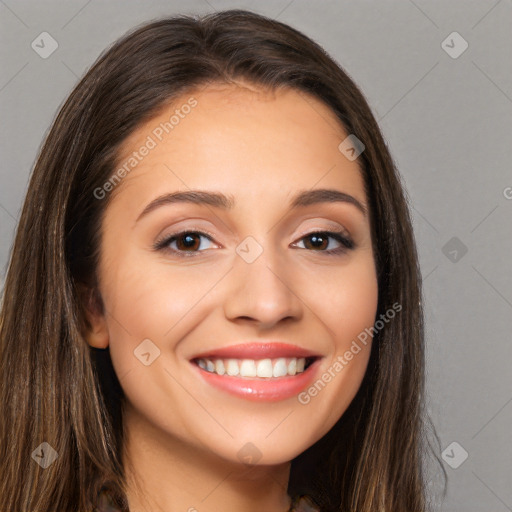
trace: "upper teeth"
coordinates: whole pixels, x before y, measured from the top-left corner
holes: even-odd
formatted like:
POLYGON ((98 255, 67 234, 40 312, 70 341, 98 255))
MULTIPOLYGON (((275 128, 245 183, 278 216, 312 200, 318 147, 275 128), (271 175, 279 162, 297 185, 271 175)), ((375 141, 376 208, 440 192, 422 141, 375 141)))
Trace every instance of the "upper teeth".
POLYGON ((197 360, 197 364, 202 368, 210 372, 222 375, 249 377, 261 377, 265 378, 278 377, 289 375, 293 376, 304 371, 305 363, 305 358, 283 358, 254 360, 252 359, 211 359, 204 358, 197 360))

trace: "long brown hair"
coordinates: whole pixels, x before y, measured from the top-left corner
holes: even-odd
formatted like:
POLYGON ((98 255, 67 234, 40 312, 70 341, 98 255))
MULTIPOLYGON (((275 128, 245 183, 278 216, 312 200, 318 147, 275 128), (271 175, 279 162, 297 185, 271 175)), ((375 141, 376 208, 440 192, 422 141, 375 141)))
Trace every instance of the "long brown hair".
POLYGON ((186 92, 211 83, 244 80, 269 89, 288 87, 318 97, 336 114, 347 133, 356 135, 366 146, 359 158, 369 204, 379 290, 377 319, 397 303, 403 309, 375 335, 367 371, 356 397, 331 431, 292 462, 288 493, 308 492, 326 511, 389 512, 423 512, 429 509, 424 460, 430 450, 439 463, 428 438, 431 433, 438 439, 425 407, 424 333, 420 271, 407 200, 399 175, 368 104, 354 82, 318 44, 287 25, 245 10, 230 10, 200 17, 183 15, 149 22, 132 30, 103 53, 76 86, 60 110, 37 157, 26 196, 7 271, 0 320, 0 503, 0 511, 91 511, 99 485, 107 479, 123 490, 126 484, 121 457, 123 442, 123 394, 107 352, 90 348, 84 338, 84 301, 102 308, 96 281, 101 220, 110 199, 98 200, 94 193, 114 172, 120 145, 137 127, 186 92), (59 454, 46 470, 32 460, 32 453, 45 441, 59 454), (82 294, 81 282, 91 293, 82 294))

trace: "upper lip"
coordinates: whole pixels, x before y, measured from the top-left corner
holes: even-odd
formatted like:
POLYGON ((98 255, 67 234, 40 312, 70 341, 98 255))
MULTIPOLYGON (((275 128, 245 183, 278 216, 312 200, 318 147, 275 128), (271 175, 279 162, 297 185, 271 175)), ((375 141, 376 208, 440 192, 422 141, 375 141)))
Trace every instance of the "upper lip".
POLYGON ((243 343, 205 351, 192 357, 191 359, 209 358, 258 359, 286 357, 319 357, 319 355, 309 350, 290 344, 279 342, 263 342, 253 342, 243 343))

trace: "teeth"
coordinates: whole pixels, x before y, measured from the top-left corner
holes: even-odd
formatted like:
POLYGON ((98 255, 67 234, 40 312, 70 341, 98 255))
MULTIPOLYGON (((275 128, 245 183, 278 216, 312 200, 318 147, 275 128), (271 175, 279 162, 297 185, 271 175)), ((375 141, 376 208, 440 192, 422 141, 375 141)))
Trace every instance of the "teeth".
POLYGON ((227 365, 226 370, 228 375, 233 376, 237 376, 239 373, 239 366, 238 362, 234 359, 230 359, 228 360, 227 361, 227 365))
POLYGON ((198 366, 207 371, 220 375, 224 375, 246 377, 272 378, 283 377, 288 375, 292 376, 304 372, 306 358, 283 358, 255 360, 249 359, 208 359, 204 358, 197 360, 198 366))
POLYGON ((226 371, 225 368, 223 360, 220 359, 215 362, 215 373, 219 374, 220 375, 224 375, 226 371))
POLYGON ((276 362, 273 367, 273 377, 279 377, 287 375, 287 368, 286 359, 282 358, 279 358, 276 362))
POLYGON ((240 375, 243 377, 256 377, 257 375, 257 370, 256 365, 254 360, 253 360, 246 359, 241 362, 240 369, 240 375))
POLYGON ((259 377, 268 378, 272 377, 272 360, 270 359, 264 359, 257 362, 257 376, 259 377))

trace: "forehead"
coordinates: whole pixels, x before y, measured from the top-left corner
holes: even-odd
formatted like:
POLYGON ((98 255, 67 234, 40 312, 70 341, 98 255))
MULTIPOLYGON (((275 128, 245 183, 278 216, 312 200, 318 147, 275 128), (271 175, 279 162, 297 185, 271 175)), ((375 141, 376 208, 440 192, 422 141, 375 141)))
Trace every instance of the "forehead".
POLYGON ((316 185, 344 187, 364 201, 362 193, 363 183, 358 161, 350 161, 339 151, 338 146, 348 135, 333 111, 320 100, 304 92, 289 87, 270 91, 247 83, 239 84, 213 84, 184 94, 163 108, 154 118, 138 127, 123 143, 116 164, 116 168, 125 167, 128 172, 114 190, 114 195, 129 193, 140 197, 168 189, 207 188, 226 189, 232 186, 235 196, 243 189, 246 195, 277 192, 283 193, 298 188, 311 188, 316 185))

